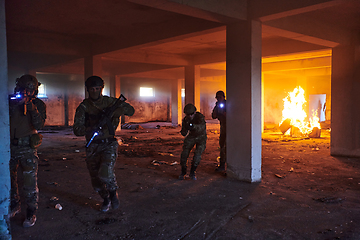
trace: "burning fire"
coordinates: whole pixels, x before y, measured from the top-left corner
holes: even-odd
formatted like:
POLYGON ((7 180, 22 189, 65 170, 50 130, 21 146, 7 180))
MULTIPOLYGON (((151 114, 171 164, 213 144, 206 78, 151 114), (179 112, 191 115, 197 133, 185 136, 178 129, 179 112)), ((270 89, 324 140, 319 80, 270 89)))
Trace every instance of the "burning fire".
MULTIPOLYGON (((308 121, 307 115, 303 108, 306 102, 303 88, 299 86, 291 92, 289 92, 288 96, 283 99, 284 103, 284 108, 282 112, 282 120, 279 125, 281 125, 285 120, 289 121, 290 119, 289 125, 292 127, 298 128, 301 134, 305 135, 310 133, 316 127, 321 130, 317 111, 313 111, 312 115, 308 121)), ((290 129, 285 133, 286 134, 290 134, 290 129)))

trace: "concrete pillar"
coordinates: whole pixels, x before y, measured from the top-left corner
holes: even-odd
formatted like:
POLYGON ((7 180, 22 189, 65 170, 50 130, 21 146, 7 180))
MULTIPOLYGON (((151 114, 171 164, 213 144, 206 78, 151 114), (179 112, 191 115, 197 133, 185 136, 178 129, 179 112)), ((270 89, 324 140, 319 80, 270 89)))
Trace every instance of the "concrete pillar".
POLYGON ((200 111, 200 66, 186 66, 185 69, 185 105, 189 103, 190 103, 194 104, 197 109, 197 111, 200 111))
POLYGON ((348 156, 360 157, 360 94, 359 96, 360 88, 360 42, 357 38, 352 45, 341 45, 333 48, 332 57, 331 97, 331 150, 330 148, 331 155, 348 156))
POLYGON ((172 80, 171 104, 171 117, 172 125, 175 126, 179 125, 182 121, 182 106, 181 87, 181 80, 182 79, 172 80))
POLYGON ((64 124, 65 126, 69 126, 69 94, 68 85, 67 85, 64 90, 64 124))
MULTIPOLYGON (((0 102, 3 102, 0 105, 0 157, 0 180, 1 184, 0 189, 0 239, 5 239, 3 240, 11 239, 10 228, 10 223, 6 219, 6 215, 8 214, 10 202, 10 187, 11 189, 10 178, 9 164, 10 156, 10 146, 9 115, 8 94, 8 90, 6 87, 2 87, 0 90, 0 102)), ((6 33, 5 14, 5 0, 0 0, 0 82, 1 86, 9 86, 8 85, 8 73, 6 33)))
POLYGON ((114 86, 115 90, 115 97, 119 97, 121 93, 121 79, 119 75, 116 75, 115 78, 114 86))
MULTIPOLYGON (((114 97, 118 98, 119 96, 120 98, 121 90, 121 83, 120 79, 121 79, 119 75, 115 75, 114 78, 114 97)), ((122 115, 120 118, 120 123, 117 129, 115 130, 117 131, 121 131, 121 124, 125 123, 125 115, 122 115)))
POLYGON ((111 75, 109 78, 110 85, 109 88, 110 89, 109 94, 111 97, 116 97, 115 90, 116 92, 115 86, 115 82, 116 80, 115 75, 111 75))
POLYGON ((241 21, 227 26, 226 45, 226 67, 227 111, 227 175, 241 180, 251 182, 257 182, 261 181, 261 84, 261 23, 256 21, 241 21))
POLYGON ((261 103, 261 133, 264 133, 265 123, 264 124, 265 120, 265 115, 264 117, 265 109, 265 96, 264 92, 265 94, 264 85, 264 74, 262 71, 261 76, 261 100, 262 98, 261 103))
MULTIPOLYGON (((95 75, 101 77, 102 77, 102 66, 101 57, 97 56, 89 56, 84 58, 84 81, 89 77, 95 75)), ((85 88, 85 96, 88 97, 88 94, 85 88)))

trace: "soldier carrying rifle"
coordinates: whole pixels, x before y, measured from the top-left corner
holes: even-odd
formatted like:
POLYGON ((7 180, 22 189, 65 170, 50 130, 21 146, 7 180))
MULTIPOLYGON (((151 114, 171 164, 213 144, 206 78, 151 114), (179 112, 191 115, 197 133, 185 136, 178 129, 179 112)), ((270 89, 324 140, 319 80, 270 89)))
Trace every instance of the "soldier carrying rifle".
POLYGON ((201 160, 201 156, 206 147, 207 136, 206 131, 206 124, 204 115, 196 111, 196 107, 190 103, 184 107, 184 112, 186 115, 182 121, 181 135, 185 136, 182 153, 180 158, 181 172, 179 176, 180 181, 186 179, 187 167, 187 160, 189 156, 190 152, 195 145, 195 149, 193 159, 191 163, 191 167, 189 176, 191 180, 196 180, 196 170, 201 160))
POLYGON ((18 186, 18 168, 21 167, 23 176, 23 187, 26 205, 27 205, 26 216, 23 226, 30 227, 34 225, 36 221, 36 212, 38 208, 39 191, 37 183, 38 161, 37 149, 41 144, 43 136, 36 131, 40 129, 44 126, 46 117, 46 106, 43 101, 36 97, 38 93, 38 87, 40 84, 34 76, 27 74, 16 79, 16 86, 14 90, 14 95, 11 95, 9 100, 10 120, 11 157, 10 161, 11 191, 11 199, 9 216, 12 217, 21 212, 20 196, 18 186))
POLYGON ((134 112, 134 108, 129 104, 125 102, 126 98, 122 99, 122 94, 118 99, 102 95, 102 91, 104 87, 104 81, 99 76, 91 76, 86 80, 85 85, 89 94, 88 98, 84 99, 82 103, 77 107, 74 120, 73 131, 76 136, 85 136, 87 141, 86 150, 86 163, 91 179, 92 186, 104 200, 100 211, 107 212, 110 208, 117 209, 120 204, 117 192, 118 187, 114 170, 114 168, 118 154, 118 143, 115 137, 115 131, 119 124, 119 119, 121 115, 133 116, 134 112))
POLYGON ((220 153, 220 161, 219 165, 215 170, 215 171, 222 172, 226 171, 226 119, 226 104, 225 93, 221 90, 216 92, 216 96, 215 97, 217 100, 212 112, 212 118, 214 119, 218 119, 220 122, 220 135, 219 139, 220 153))

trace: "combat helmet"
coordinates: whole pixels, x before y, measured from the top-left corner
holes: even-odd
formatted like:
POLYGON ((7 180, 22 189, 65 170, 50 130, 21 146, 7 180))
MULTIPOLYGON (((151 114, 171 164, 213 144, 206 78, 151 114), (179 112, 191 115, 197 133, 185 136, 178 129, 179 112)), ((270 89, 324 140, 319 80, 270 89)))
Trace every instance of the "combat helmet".
POLYGON ((225 98, 225 93, 221 90, 220 90, 216 92, 216 94, 215 98, 218 98, 216 97, 221 96, 225 98))
POLYGON ((35 95, 39 94, 38 93, 38 88, 41 84, 42 83, 38 82, 37 78, 29 74, 26 74, 16 79, 16 85, 14 91, 14 92, 18 92, 22 91, 26 89, 28 90, 35 91, 35 95))
POLYGON ((188 104, 184 107, 184 113, 188 115, 193 114, 195 112, 196 112, 197 109, 196 108, 193 104, 190 103, 188 104))
POLYGON ((97 86, 104 87, 104 82, 102 78, 98 76, 90 76, 90 78, 89 76, 85 82, 85 84, 86 88, 97 87, 97 86))

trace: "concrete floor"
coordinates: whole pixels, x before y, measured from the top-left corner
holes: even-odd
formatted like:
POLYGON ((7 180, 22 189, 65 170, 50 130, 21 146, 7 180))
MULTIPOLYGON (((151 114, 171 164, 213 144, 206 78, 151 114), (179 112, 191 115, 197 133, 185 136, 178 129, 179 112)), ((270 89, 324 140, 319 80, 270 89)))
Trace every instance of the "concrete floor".
POLYGON ((262 181, 258 183, 247 183, 228 178, 224 174, 214 172, 219 152, 218 148, 219 126, 216 122, 209 122, 207 126, 208 138, 207 146, 197 173, 198 181, 187 180, 181 181, 176 178, 180 172, 179 159, 183 138, 179 133, 181 127, 172 127, 170 123, 150 123, 140 124, 143 129, 124 129, 116 133, 120 143, 116 169, 121 205, 120 209, 104 213, 98 211, 102 200, 92 189, 85 163, 84 146, 85 142, 83 138, 74 137, 70 128, 47 127, 42 133, 44 137, 44 143, 39 149, 39 180, 40 198, 37 224, 31 228, 25 230, 21 225, 24 218, 23 213, 16 215, 11 221, 12 239, 47 239, 196 239, 360 239, 360 202, 359 198, 360 182, 360 159, 330 156, 330 143, 329 132, 324 130, 320 138, 292 138, 284 137, 278 132, 267 130, 263 137, 262 146, 262 181), (54 208, 57 202, 64 208, 60 211, 54 208), (52 196, 59 199, 51 202, 52 196))

